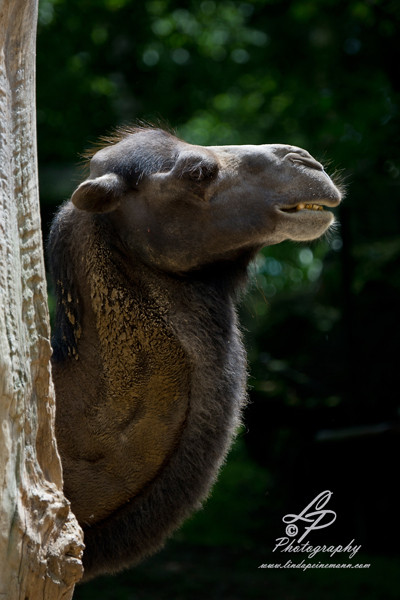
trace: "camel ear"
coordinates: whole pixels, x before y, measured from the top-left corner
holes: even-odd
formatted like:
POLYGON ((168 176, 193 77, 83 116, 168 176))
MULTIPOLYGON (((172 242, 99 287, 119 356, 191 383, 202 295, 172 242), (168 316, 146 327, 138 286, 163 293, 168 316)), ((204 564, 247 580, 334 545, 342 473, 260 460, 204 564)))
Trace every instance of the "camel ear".
POLYGON ((114 173, 109 173, 93 179, 87 180, 80 184, 73 194, 71 198, 72 203, 78 208, 90 212, 101 213, 110 212, 114 210, 118 207, 123 196, 127 190, 127 186, 122 177, 114 173))

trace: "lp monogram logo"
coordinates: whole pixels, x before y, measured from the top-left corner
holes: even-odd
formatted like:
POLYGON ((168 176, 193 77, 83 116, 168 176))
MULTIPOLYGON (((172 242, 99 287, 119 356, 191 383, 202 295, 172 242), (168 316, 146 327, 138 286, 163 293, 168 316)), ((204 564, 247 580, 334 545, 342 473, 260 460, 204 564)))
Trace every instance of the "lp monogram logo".
POLYGON ((336 519, 336 514, 334 511, 327 509, 323 510, 326 505, 329 501, 333 493, 327 490, 319 494, 319 495, 313 500, 298 514, 288 514, 283 517, 283 522, 288 524, 286 528, 286 534, 290 537, 296 537, 299 531, 299 526, 295 523, 301 524, 299 523, 310 524, 304 527, 304 531, 297 541, 299 544, 308 535, 310 531, 322 529, 332 524, 336 519))

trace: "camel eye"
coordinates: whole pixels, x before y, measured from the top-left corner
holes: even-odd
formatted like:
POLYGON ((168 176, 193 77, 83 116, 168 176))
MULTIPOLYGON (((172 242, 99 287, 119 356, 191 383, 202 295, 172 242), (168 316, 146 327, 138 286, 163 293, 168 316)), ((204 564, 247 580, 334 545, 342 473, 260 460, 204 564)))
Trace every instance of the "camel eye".
POLYGON ((185 173, 185 176, 193 180, 198 182, 213 179, 216 175, 218 171, 218 165, 215 163, 207 163, 200 164, 195 166, 189 171, 185 173))
POLYGON ((189 178, 193 180, 198 181, 202 180, 204 177, 204 171, 201 166, 195 166, 194 168, 189 171, 188 171, 184 174, 189 178))
POLYGON ((206 182, 214 178, 217 174, 219 169, 218 164, 212 157, 194 154, 186 154, 181 156, 175 168, 179 178, 184 179, 188 179, 194 182, 206 182))

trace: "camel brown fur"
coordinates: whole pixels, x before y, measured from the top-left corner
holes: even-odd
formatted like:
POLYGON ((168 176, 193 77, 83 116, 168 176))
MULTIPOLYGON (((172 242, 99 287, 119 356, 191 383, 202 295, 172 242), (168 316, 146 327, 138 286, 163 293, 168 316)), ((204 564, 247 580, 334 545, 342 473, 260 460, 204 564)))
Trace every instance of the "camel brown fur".
POLYGON ((50 234, 48 252, 57 295, 56 323, 53 338, 53 371, 57 400, 56 435, 64 469, 65 492, 85 533, 85 579, 131 566, 158 549, 175 529, 205 500, 233 439, 246 397, 246 360, 234 308, 246 278, 247 266, 260 248, 288 239, 304 241, 319 237, 333 224, 333 214, 324 208, 339 204, 341 195, 320 164, 301 148, 281 145, 203 147, 191 145, 160 129, 140 128, 125 131, 92 156, 89 175, 55 217, 50 234))

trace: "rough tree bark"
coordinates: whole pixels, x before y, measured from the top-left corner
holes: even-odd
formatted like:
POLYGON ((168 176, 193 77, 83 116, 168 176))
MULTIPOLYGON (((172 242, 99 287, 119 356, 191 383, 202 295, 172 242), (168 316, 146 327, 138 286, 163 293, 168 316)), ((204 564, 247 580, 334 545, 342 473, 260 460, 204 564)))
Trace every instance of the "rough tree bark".
POLYGON ((35 100, 35 55, 37 0, 0 0, 0 423, 0 600, 68 599, 72 597, 75 582, 81 578, 82 533, 62 492, 62 473, 54 435, 54 392, 49 365, 50 353, 48 311, 38 197, 36 149, 35 100))

